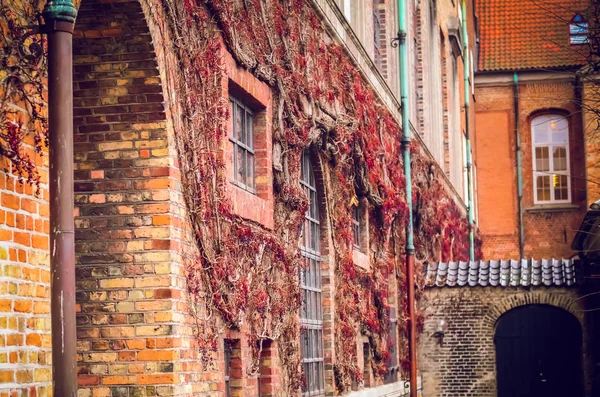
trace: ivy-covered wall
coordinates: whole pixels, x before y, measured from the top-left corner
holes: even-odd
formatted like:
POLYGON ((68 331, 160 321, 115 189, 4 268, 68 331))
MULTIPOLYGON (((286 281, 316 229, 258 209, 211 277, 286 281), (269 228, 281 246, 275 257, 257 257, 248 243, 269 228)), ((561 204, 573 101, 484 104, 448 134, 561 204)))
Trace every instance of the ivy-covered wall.
POLYGON ((238 366, 236 389, 247 395, 256 395, 259 381, 262 395, 294 395, 302 383, 298 314, 301 303, 298 275, 304 265, 297 246, 308 202, 299 184, 301 154, 306 153, 314 160, 320 206, 326 385, 327 393, 343 393, 364 385, 380 385, 390 360, 390 306, 398 311, 399 361, 406 367, 406 330, 404 237, 408 211, 414 212, 418 261, 468 258, 468 226, 446 183, 418 141, 412 142, 414 208, 407 208, 398 122, 365 80, 342 45, 333 41, 311 2, 296 0, 264 1, 255 0, 117 1, 84 0, 75 33, 76 133, 77 225, 80 385, 83 395, 224 395, 223 340, 240 340, 234 351, 238 366), (256 177, 258 198, 248 196, 231 183, 229 98, 232 92, 246 98, 265 119, 260 135, 269 138, 261 148, 265 162, 256 177), (355 197, 363 203, 368 221, 366 263, 355 264, 350 205, 355 197), (365 343, 372 363, 366 376, 358 347, 365 343), (268 216, 255 217, 248 202, 256 202, 268 216))

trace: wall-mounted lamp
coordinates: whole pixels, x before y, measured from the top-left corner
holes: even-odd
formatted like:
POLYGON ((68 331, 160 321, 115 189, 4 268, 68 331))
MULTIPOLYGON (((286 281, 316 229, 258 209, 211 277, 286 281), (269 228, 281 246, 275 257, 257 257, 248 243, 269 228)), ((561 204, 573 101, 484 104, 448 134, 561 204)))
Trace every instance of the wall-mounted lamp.
POLYGON ((427 176, 427 183, 429 188, 430 188, 432 184, 435 177, 435 167, 433 163, 430 163, 428 167, 427 176))
POLYGON ((434 337, 438 338, 439 345, 443 347, 443 341, 446 331, 447 326, 445 320, 443 320, 443 319, 439 321, 437 329, 433 336, 434 337))

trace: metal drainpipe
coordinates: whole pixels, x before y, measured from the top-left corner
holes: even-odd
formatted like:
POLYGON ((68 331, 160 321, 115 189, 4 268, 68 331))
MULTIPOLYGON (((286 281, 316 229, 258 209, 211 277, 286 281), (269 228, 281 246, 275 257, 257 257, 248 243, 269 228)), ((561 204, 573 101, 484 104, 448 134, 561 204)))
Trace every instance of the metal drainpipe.
POLYGON ((519 88, 518 75, 515 71, 513 78, 514 102, 514 116, 515 144, 516 157, 517 181, 518 192, 517 192, 519 240, 519 256, 521 260, 524 258, 524 234, 523 211, 523 205, 522 201, 523 195, 522 161, 522 159, 520 136, 520 130, 519 125, 520 121, 519 114, 519 88))
POLYGON ((467 11, 466 0, 463 0, 461 4, 462 22, 463 59, 464 89, 465 126, 466 143, 467 183, 467 201, 469 229, 469 242, 470 260, 475 261, 474 246, 474 208, 472 178, 472 158, 470 136, 470 85, 469 78, 470 72, 468 31, 467 20, 467 11))
POLYGON ((406 183, 406 199, 409 212, 409 218, 406 230, 406 255, 407 277, 407 296, 409 340, 410 382, 410 397, 417 397, 417 360, 416 323, 415 281, 414 256, 415 249, 414 244, 412 205, 411 160, 410 152, 411 134, 409 119, 408 82, 408 71, 409 71, 407 42, 407 7, 406 0, 398 0, 397 5, 398 9, 399 29, 398 35, 399 45, 400 83, 402 116, 402 139, 401 137, 404 170, 406 183))
POLYGON ((76 352, 76 322, 74 224, 73 124, 72 57, 72 34, 77 12, 71 0, 54 0, 47 3, 42 13, 46 24, 45 31, 48 36, 48 107, 49 111, 50 215, 51 300, 53 383, 53 395, 59 397, 77 397, 76 352))

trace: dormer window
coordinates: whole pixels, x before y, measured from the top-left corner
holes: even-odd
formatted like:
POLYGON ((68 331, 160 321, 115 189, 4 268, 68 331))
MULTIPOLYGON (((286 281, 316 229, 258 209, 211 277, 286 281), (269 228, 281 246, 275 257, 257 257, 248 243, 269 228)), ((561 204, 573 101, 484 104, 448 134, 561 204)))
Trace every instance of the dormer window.
POLYGON ((583 16, 579 14, 573 17, 569 25, 570 43, 572 45, 576 45, 587 44, 589 40, 589 23, 585 20, 583 16))

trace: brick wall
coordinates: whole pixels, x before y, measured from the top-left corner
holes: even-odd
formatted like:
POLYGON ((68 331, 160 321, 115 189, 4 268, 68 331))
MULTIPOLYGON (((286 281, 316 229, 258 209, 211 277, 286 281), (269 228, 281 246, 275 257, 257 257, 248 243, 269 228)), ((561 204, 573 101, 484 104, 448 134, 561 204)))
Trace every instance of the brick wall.
MULTIPOLYGON (((539 80, 520 83, 519 115, 522 157, 525 256, 538 258, 559 257, 568 257, 572 255, 570 245, 586 210, 586 192, 583 136, 580 110, 574 104, 576 92, 571 81, 543 82, 539 80), (569 117, 570 130, 569 134, 571 189, 571 205, 553 207, 534 205, 531 130, 531 119, 543 111, 562 112, 569 117)), ((477 179, 479 198, 479 226, 482 234, 484 258, 515 258, 519 256, 517 197, 514 122, 513 89, 511 85, 495 83, 477 87, 476 120, 477 138, 476 143, 477 179)))
MULTIPOLYGON (((79 397, 184 396, 224 396, 225 384, 224 343, 234 346, 230 378, 233 395, 257 396, 259 383, 262 397, 281 394, 277 344, 265 343, 257 374, 248 372, 251 349, 242 331, 227 330, 219 339, 213 365, 203 365, 198 355, 195 320, 188 305, 185 271, 190 239, 173 138, 178 112, 175 90, 179 65, 172 54, 169 21, 160 2, 129 0, 83 0, 74 32, 74 74, 75 178, 79 386, 79 397)), ((28 190, 17 185, 13 177, 4 174, 0 176, 0 264, 4 276, 0 281, 0 313, 0 346, 5 345, 0 354, 0 397, 16 388, 26 397, 50 395, 50 352, 47 191, 38 199, 28 190)), ((259 218, 243 193, 232 193, 238 214, 271 229, 273 198, 270 159, 270 90, 236 65, 229 56, 227 91, 234 84, 261 103, 264 120, 265 145, 256 148, 263 153, 264 182, 257 195, 266 204, 259 218)), ((335 263, 327 248, 332 245, 329 220, 323 220, 323 291, 325 350, 325 372, 328 395, 334 394, 334 326, 335 263)), ((357 345, 357 365, 363 369, 362 344, 364 337, 357 345)), ((328 177, 324 170, 318 176, 322 187, 328 177)), ((393 73, 396 57, 390 57, 388 65, 393 73)), ((392 2, 386 2, 387 16, 394 7, 392 2)), ((386 21, 388 39, 395 34, 386 21)), ((378 386, 372 378, 367 386, 378 386)), ((389 82, 398 77, 390 73, 389 82)), ((393 298, 399 294, 391 288, 393 298)))
MULTIPOLYGON (((423 396, 432 397, 465 397, 469 396, 486 397, 493 397, 497 395, 496 371, 496 355, 494 341, 494 335, 496 322, 500 316, 513 308, 530 304, 552 305, 570 311, 580 322, 584 330, 584 355, 586 351, 587 338, 581 300, 574 302, 578 296, 577 289, 542 288, 536 289, 480 287, 467 288, 430 288, 426 290, 424 299, 421 304, 425 315, 424 329, 419 340, 419 369, 423 383, 423 396), (434 335, 437 330, 440 320, 444 320, 447 326, 442 347, 434 335)), ((586 380, 590 377, 589 357, 584 356, 586 380)))
MULTIPOLYGON (((40 192, 36 195, 31 186, 21 184, 11 173, 0 172, 0 372, 0 397, 43 397, 51 395, 51 349, 49 249, 49 221, 47 157, 36 157, 36 163, 40 170, 42 186, 40 192)), ((10 170, 11 166, 6 159, 1 159, 0 168, 10 170)))
POLYGON ((587 189, 587 203, 591 204, 600 199, 600 187, 597 182, 600 178, 600 173, 598 163, 600 160, 600 146, 599 141, 600 130, 598 127, 598 121, 597 106, 600 95, 600 88, 597 82, 593 83, 586 82, 583 86, 582 100, 584 101, 583 122, 585 136, 586 152, 586 178, 588 178, 587 189), (596 111, 590 111, 587 109, 596 109, 596 111))
POLYGON ((182 218, 179 196, 179 178, 174 154, 169 145, 162 87, 152 41, 142 8, 137 1, 103 1, 87 0, 81 5, 74 35, 75 176, 78 325, 79 396, 114 396, 183 395, 184 374, 190 369, 188 346, 193 333, 184 325, 188 314, 181 254, 182 218))

